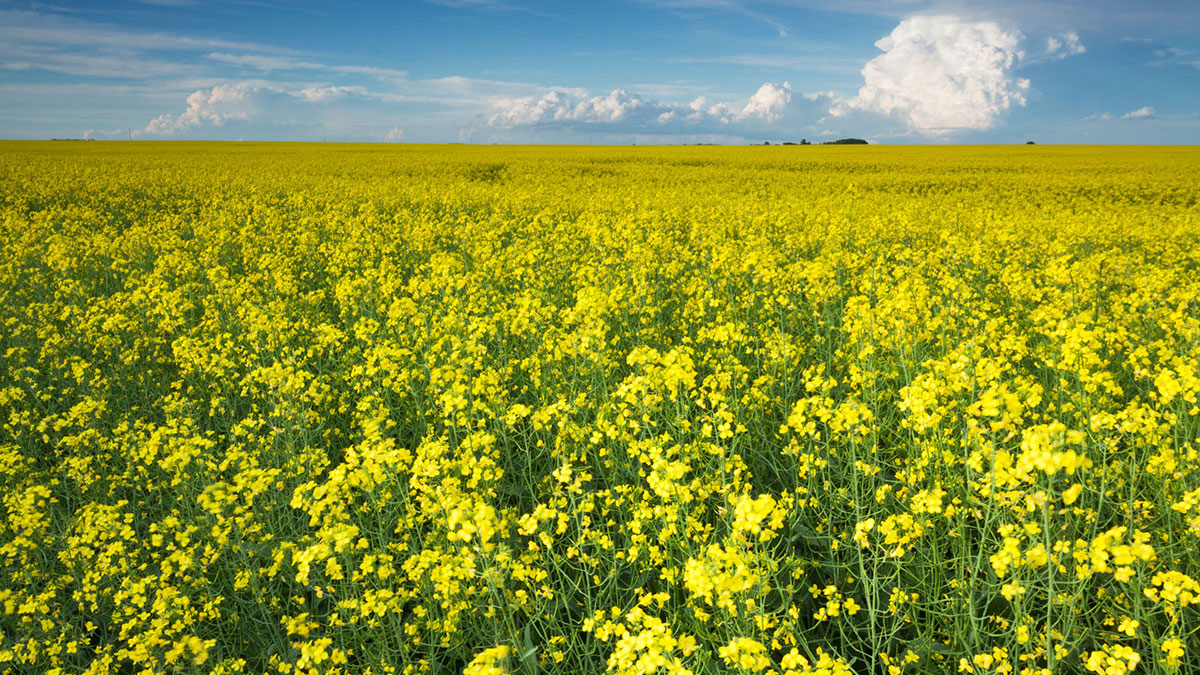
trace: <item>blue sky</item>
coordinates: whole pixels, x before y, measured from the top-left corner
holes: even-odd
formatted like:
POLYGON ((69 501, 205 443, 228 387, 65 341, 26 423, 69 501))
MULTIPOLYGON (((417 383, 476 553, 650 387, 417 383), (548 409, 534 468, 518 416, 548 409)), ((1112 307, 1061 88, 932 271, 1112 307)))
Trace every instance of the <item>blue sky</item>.
POLYGON ((523 143, 653 143, 818 141, 853 135, 882 143, 1200 143, 1200 1, 1008 0, 1002 3, 958 0, 845 0, 836 4, 801 0, 632 0, 608 2, 543 2, 535 0, 436 0, 389 3, 163 0, 73 3, 0 1, 0 138, 207 139, 523 143))

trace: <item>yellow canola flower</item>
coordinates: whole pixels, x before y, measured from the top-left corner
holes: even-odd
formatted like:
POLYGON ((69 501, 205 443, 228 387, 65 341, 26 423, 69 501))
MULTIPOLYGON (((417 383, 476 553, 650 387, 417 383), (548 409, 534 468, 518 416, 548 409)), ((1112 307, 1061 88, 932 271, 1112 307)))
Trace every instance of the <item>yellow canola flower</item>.
POLYGON ((1185 645, 1183 641, 1176 638, 1173 638, 1162 641, 1161 650, 1164 654, 1168 666, 1173 668, 1178 667, 1185 652, 1185 645))
POLYGON ((1066 426, 1059 421, 1048 424, 1028 427, 1022 432, 1021 453, 1017 459, 1016 470, 1022 474, 1030 474, 1034 471, 1039 471, 1052 476, 1061 470, 1071 476, 1079 470, 1091 467, 1094 463, 1087 456, 1073 449, 1061 450, 1064 446, 1079 445, 1085 437, 1084 432, 1077 430, 1068 430, 1066 426))
POLYGON ((770 495, 765 494, 753 499, 748 495, 732 497, 734 521, 732 525, 735 535, 741 535, 751 540, 768 541, 781 526, 786 512, 777 501, 770 495))
POLYGON ((1142 589, 1145 596, 1152 600, 1163 604, 1169 614, 1174 614, 1179 610, 1188 606, 1200 603, 1200 584, 1191 577, 1181 572, 1172 570, 1155 573, 1151 580, 1152 586, 1142 589))
POLYGON ((1106 644, 1091 652, 1086 652, 1082 655, 1084 660, 1084 665, 1087 670, 1098 675, 1123 675, 1134 672, 1141 660, 1140 655, 1129 646, 1106 644))
POLYGON ((462 675, 505 675, 509 672, 505 665, 512 652, 511 648, 505 645, 500 645, 482 651, 475 655, 467 666, 463 669, 462 675))
POLYGON ((746 673, 756 673, 764 671, 771 666, 771 662, 767 655, 767 649, 761 642, 748 638, 735 638, 726 645, 719 648, 718 655, 731 667, 746 673))
POLYGON ((736 603, 739 597, 752 589, 759 580, 759 572, 752 558, 735 546, 724 546, 715 544, 705 548, 703 556, 690 559, 685 563, 683 577, 684 585, 690 593, 708 605, 724 609, 736 615, 737 611, 736 603))
POLYGON ((1082 485, 1078 483, 1075 483, 1062 493, 1062 500, 1065 505, 1072 505, 1077 501, 1083 489, 1082 485))
POLYGON ((794 648, 782 657, 780 664, 784 675, 853 675, 853 670, 841 660, 835 657, 818 647, 815 656, 815 660, 811 661, 794 648))

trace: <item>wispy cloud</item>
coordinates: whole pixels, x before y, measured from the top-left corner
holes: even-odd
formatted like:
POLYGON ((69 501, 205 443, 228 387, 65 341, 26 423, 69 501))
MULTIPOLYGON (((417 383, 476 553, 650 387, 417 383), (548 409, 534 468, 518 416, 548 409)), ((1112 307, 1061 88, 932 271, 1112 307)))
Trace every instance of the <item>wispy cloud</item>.
POLYGON ((689 99, 702 95, 714 95, 713 85, 681 81, 676 82, 656 83, 639 83, 631 84, 627 87, 642 94, 662 99, 678 100, 683 99, 689 99))
POLYGON ((710 57, 690 57, 670 59, 672 63, 725 64, 764 69, 773 69, 793 71, 856 72, 859 68, 862 61, 849 57, 809 54, 753 53, 745 53, 710 57))
POLYGON ((1173 46, 1168 46, 1154 50, 1154 60, 1150 61, 1150 65, 1166 66, 1173 65, 1189 66, 1195 68, 1200 69, 1200 55, 1197 55, 1194 51, 1173 46))
POLYGON ((321 71, 333 73, 355 74, 371 76, 380 78, 403 79, 407 78, 407 72, 403 70, 357 65, 337 65, 323 63, 281 55, 248 53, 236 54, 214 52, 205 55, 208 59, 228 64, 252 68, 265 72, 284 71, 321 71))
POLYGON ((763 12, 752 7, 750 3, 733 0, 642 0, 645 4, 680 13, 711 12, 730 13, 747 17, 763 24, 775 31, 778 37, 788 37, 791 33, 788 27, 782 22, 763 12))
POLYGON ((50 46, 58 48, 77 47, 96 47, 118 49, 123 51, 148 50, 184 51, 191 50, 231 50, 274 53, 296 53, 295 51, 254 42, 203 38, 158 31, 144 31, 132 30, 106 23, 89 21, 61 15, 28 11, 0 10, 0 43, 50 46))
POLYGON ((503 0, 424 0, 430 4, 446 7, 460 9, 479 9, 493 11, 510 11, 520 8, 503 0))
POLYGON ((535 7, 534 3, 526 2, 510 2, 506 0, 423 0, 427 4, 457 10, 465 10, 490 13, 498 13, 517 12, 528 15, 548 17, 553 15, 535 7))
POLYGON ((1145 106, 1126 113, 1120 118, 1123 120, 1141 120, 1152 119, 1155 117, 1156 109, 1152 106, 1145 106))
POLYGON ((204 69, 192 59, 180 57, 198 51, 220 49, 261 56, 272 54, 281 56, 295 52, 252 42, 200 38, 160 31, 140 31, 64 15, 25 11, 0 10, 0 69, 50 72, 79 77, 142 80, 154 77, 182 78, 203 75, 204 69))
POLYGON ((1155 55, 1160 58, 1168 59, 1175 58, 1182 58, 1192 56, 1195 52, 1176 47, 1167 47, 1163 49, 1156 50, 1155 55))
POLYGON ((79 77, 130 80, 144 80, 150 77, 166 77, 175 78, 200 75, 203 71, 191 63, 158 58, 148 58, 134 51, 116 50, 104 50, 68 51, 15 42, 7 42, 0 38, 0 69, 19 71, 44 71, 79 77))
POLYGON ((277 72, 355 75, 380 79, 403 80, 408 76, 405 70, 371 65, 326 63, 300 51, 253 42, 200 38, 159 31, 139 31, 62 15, 23 11, 0 10, 0 70, 39 70, 85 77, 143 80, 152 77, 196 77, 215 72, 194 56, 198 53, 209 62, 239 67, 268 74, 277 72))
POLYGON ((195 0, 134 0, 141 4, 156 6, 183 7, 199 4, 195 0))

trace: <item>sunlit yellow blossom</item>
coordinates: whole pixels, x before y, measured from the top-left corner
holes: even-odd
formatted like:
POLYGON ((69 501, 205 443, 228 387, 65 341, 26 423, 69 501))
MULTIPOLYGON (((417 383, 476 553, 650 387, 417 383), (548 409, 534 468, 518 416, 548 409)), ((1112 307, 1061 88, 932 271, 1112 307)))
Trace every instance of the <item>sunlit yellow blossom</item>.
POLYGON ((1083 655, 1086 669, 1099 675, 1121 675, 1134 672, 1141 659, 1140 655, 1132 649, 1123 645, 1103 645, 1099 649, 1083 655))
POLYGON ((1169 667, 1177 667, 1185 653, 1185 648, 1184 644, 1181 640, 1174 638, 1165 640, 1162 644, 1161 649, 1169 667))
POLYGON ((463 670, 463 675, 504 675, 509 672, 503 664, 505 663, 511 653, 511 648, 502 645, 483 650, 477 654, 463 670))
POLYGON ((718 648, 719 655, 730 667, 738 669, 743 672, 752 673, 762 672, 771 665, 764 645, 750 638, 734 638, 728 645, 718 648))

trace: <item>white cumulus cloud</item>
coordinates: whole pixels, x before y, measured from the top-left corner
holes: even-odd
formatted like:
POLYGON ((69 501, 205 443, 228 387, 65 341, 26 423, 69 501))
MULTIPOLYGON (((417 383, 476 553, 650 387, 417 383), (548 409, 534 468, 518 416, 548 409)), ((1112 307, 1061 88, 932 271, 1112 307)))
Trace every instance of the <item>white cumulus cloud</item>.
POLYGON ((384 140, 390 142, 397 142, 403 140, 404 136, 404 131, 401 127, 397 126, 389 130, 384 136, 384 140))
POLYGON ((308 106, 314 104, 326 104, 351 96, 366 99, 374 97, 366 88, 355 86, 313 86, 290 88, 277 83, 265 81, 244 81, 217 85, 207 89, 196 90, 187 97, 185 110, 177 115, 164 113, 150 121, 142 133, 160 136, 172 135, 194 128, 205 126, 219 127, 231 120, 250 120, 268 115, 291 116, 302 119, 307 117, 298 106, 308 106))
POLYGON ((742 118, 758 118, 768 122, 774 122, 781 119, 788 104, 791 100, 792 92, 789 83, 785 82, 781 85, 765 82, 749 100, 742 111, 742 118))
POLYGON ((530 96, 514 98, 500 98, 493 102, 494 113, 489 117, 489 125, 506 128, 553 123, 613 123, 627 121, 646 112, 655 118, 670 112, 669 108, 645 100, 639 96, 621 89, 615 90, 608 94, 589 97, 579 90, 553 89, 540 96, 530 96))
POLYGON ((572 114, 572 119, 594 122, 617 122, 627 119, 639 109, 648 106, 646 102, 638 96, 619 89, 605 96, 597 96, 586 100, 577 105, 572 114))
POLYGON ((265 84, 240 83, 218 85, 207 90, 198 90, 188 96, 186 110, 177 116, 162 114, 150 122, 145 129, 145 133, 157 135, 167 135, 206 123, 218 126, 231 119, 245 119, 253 113, 256 107, 256 100, 262 93, 275 92, 282 90, 278 86, 265 84))
POLYGON ((675 125, 678 129, 696 133, 699 126, 707 130, 732 125, 753 126, 772 125, 784 119, 793 100, 793 92, 789 83, 764 83, 746 100, 709 104, 705 97, 699 96, 687 104, 669 103, 651 100, 623 89, 617 89, 607 94, 590 96, 584 91, 555 88, 539 96, 495 99, 492 103, 493 112, 486 121, 490 127, 510 128, 553 125, 622 128, 629 130, 664 132, 663 125, 675 125))
POLYGON ((1073 31, 1069 31, 1056 36, 1047 37, 1045 53, 1046 57, 1055 60, 1060 60, 1072 56, 1082 54, 1086 52, 1086 48, 1081 42, 1078 34, 1073 31))
POLYGON ((745 121, 760 121, 768 123, 778 122, 783 116, 792 98, 792 91, 789 83, 785 82, 781 84, 771 83, 764 83, 745 104, 733 103, 717 103, 709 108, 708 113, 726 123, 745 121))
POLYGON ((489 125, 501 127, 512 127, 537 124, 552 120, 562 119, 570 114, 571 106, 569 96, 561 90, 553 90, 539 97, 532 96, 513 98, 503 98, 492 104, 497 110, 489 119, 489 125))
POLYGON ((295 95, 307 101, 318 102, 325 102, 339 99, 351 94, 367 95, 367 91, 364 87, 350 86, 314 86, 301 89, 295 95))
POLYGON ((1021 33, 991 21, 969 21, 953 16, 916 16, 905 19, 888 35, 875 43, 884 52, 867 63, 862 71, 864 82, 857 95, 834 107, 834 114, 844 114, 853 109, 898 116, 914 131, 926 136, 939 136, 963 130, 985 130, 993 127, 998 117, 1013 107, 1025 105, 1029 80, 1013 76, 1012 70, 1024 55, 1020 49, 1021 33))
POLYGON ((1124 114, 1121 119, 1124 120, 1139 120, 1150 119, 1154 117, 1156 112, 1155 108, 1151 106, 1145 106, 1124 114))

